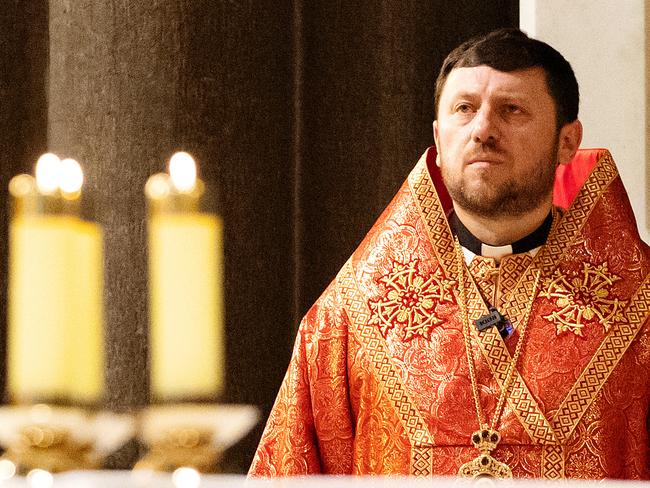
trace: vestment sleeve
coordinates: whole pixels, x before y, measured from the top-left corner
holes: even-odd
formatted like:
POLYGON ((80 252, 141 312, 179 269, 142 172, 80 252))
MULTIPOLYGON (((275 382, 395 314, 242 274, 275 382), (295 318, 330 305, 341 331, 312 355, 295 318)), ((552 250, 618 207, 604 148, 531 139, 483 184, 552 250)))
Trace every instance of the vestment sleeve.
POLYGON ((296 339, 291 361, 272 410, 249 472, 250 476, 282 476, 324 473, 331 474, 350 474, 352 469, 353 422, 348 393, 347 364, 347 320, 337 295, 334 282, 312 307, 302 321, 296 339))

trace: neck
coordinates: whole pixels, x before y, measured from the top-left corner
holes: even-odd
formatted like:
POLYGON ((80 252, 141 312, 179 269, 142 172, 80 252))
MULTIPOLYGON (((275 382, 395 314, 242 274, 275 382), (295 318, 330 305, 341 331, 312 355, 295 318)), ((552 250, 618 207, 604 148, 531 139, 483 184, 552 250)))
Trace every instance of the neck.
POLYGON ((474 236, 484 243, 493 246, 501 246, 510 244, 528 235, 540 226, 548 215, 552 207, 552 202, 548 201, 533 210, 522 215, 512 216, 483 217, 468 212, 453 202, 454 211, 465 226, 474 236))

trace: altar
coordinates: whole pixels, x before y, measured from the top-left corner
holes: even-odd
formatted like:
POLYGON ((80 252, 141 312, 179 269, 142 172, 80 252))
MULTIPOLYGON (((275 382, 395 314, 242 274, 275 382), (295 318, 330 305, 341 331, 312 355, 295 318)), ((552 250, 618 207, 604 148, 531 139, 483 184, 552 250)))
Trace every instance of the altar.
MULTIPOLYGON (((456 488, 460 485, 488 488, 495 484, 517 485, 522 488, 547 487, 555 482, 544 480, 491 481, 483 479, 479 481, 468 481, 455 478, 375 477, 361 477, 319 476, 265 479, 261 478, 249 479, 242 475, 204 475, 199 478, 189 476, 184 479, 161 473, 140 473, 129 471, 71 471, 48 478, 44 477, 40 484, 34 480, 29 481, 24 478, 14 478, 0 483, 1 488, 179 488, 237 488, 242 487, 253 488, 421 488, 434 486, 438 488, 456 488)), ((639 488, 648 484, 641 482, 613 480, 609 481, 563 481, 557 482, 566 488, 577 488, 595 486, 611 488, 639 488)))

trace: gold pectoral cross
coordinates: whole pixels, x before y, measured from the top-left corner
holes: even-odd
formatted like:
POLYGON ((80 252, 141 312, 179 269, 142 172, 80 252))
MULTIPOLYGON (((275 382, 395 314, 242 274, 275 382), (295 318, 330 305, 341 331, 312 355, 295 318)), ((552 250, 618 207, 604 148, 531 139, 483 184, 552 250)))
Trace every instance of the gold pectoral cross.
POLYGON ((469 478, 512 478, 512 472, 509 466, 491 456, 491 452, 495 449, 500 439, 498 431, 488 428, 484 428, 473 433, 471 439, 474 446, 480 451, 480 455, 474 459, 462 465, 458 471, 459 476, 469 478))

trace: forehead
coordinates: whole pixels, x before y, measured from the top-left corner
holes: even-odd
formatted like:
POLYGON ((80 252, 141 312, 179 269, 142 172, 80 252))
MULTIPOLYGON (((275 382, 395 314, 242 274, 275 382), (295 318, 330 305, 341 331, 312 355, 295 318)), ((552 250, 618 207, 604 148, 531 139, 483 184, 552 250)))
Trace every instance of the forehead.
POLYGON ((441 94, 441 102, 445 99, 461 95, 472 94, 484 96, 502 96, 534 99, 540 97, 550 98, 546 75, 542 68, 536 67, 507 72, 500 71, 485 65, 480 66, 455 68, 449 73, 441 94))

